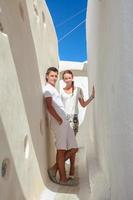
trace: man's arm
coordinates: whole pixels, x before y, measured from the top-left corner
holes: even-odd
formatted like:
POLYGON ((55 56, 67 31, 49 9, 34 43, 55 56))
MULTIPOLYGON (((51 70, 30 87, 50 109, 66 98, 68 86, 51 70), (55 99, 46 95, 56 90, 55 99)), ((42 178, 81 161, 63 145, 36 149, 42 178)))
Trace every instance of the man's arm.
POLYGON ((57 121, 60 125, 62 124, 63 120, 62 119, 58 114, 54 108, 52 104, 52 97, 48 97, 44 99, 46 100, 46 106, 48 110, 48 111, 57 121))

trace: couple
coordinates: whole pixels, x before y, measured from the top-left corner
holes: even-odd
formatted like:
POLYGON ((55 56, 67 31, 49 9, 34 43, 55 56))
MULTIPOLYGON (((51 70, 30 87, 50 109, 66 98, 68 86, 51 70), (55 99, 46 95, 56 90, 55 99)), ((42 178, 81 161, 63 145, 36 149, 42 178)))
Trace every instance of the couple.
POLYGON ((78 129, 78 101, 80 102, 81 106, 85 107, 86 106, 90 103, 95 96, 95 91, 93 86, 92 94, 88 100, 84 102, 82 90, 80 88, 76 88, 74 85, 72 72, 69 70, 64 71, 63 75, 63 79, 66 84, 65 88, 61 91, 61 96, 58 92, 55 87, 56 82, 58 78, 58 71, 55 67, 51 67, 47 69, 46 76, 46 84, 43 91, 46 103, 46 105, 47 109, 50 114, 50 120, 51 120, 50 124, 55 134, 56 142, 57 153, 56 156, 56 161, 55 165, 48 169, 48 174, 51 180, 55 183, 62 184, 60 185, 74 186, 78 184, 78 182, 75 178, 74 176, 75 170, 75 159, 78 148, 75 135, 77 133, 78 129), (66 177, 65 165, 65 161, 70 158, 70 170, 69 177, 66 177), (56 175, 57 171, 59 171, 60 180, 58 181, 57 182, 56 175), (73 108, 72 110, 70 109, 73 108))

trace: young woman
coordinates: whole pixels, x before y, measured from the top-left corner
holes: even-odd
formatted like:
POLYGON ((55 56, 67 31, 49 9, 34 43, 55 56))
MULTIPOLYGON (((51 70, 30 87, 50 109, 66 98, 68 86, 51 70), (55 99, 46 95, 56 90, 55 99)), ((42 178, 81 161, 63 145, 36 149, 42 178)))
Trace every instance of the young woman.
POLYGON ((46 73, 46 84, 43 90, 44 95, 47 109, 50 115, 51 124, 51 128, 55 134, 56 142, 57 153, 56 158, 56 164, 47 170, 50 178, 53 182, 58 183, 56 179, 56 174, 58 169, 59 171, 60 179, 59 184, 66 185, 77 185, 78 183, 73 179, 68 178, 66 177, 65 166, 65 160, 70 159, 71 163, 70 171, 70 175, 74 175, 75 156, 77 151, 78 151, 77 143, 75 138, 74 133, 70 126, 69 122, 66 117, 66 114, 64 110, 64 106, 61 99, 60 95, 56 89, 55 86, 58 76, 58 70, 54 67, 49 67, 46 73))
POLYGON ((86 107, 95 97, 95 92, 94 87, 93 85, 92 93, 89 99, 85 101, 84 98, 83 93, 81 88, 77 87, 75 87, 73 79, 73 74, 71 70, 67 70, 63 72, 62 78, 64 81, 66 85, 65 88, 62 89, 60 93, 61 93, 61 97, 65 108, 65 112, 67 113, 67 116, 69 120, 70 124, 74 131, 75 135, 77 134, 78 130, 79 123, 78 118, 78 112, 79 114, 78 107, 78 101, 79 101, 81 106, 84 107, 86 107))

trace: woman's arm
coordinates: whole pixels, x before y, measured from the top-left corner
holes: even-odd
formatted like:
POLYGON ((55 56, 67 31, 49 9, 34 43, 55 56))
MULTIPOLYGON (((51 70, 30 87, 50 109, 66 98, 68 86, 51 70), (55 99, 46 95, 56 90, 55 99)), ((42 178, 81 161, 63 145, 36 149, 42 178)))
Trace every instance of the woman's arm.
POLYGON ((63 120, 62 119, 58 114, 54 108, 52 104, 52 97, 49 97, 45 98, 46 102, 46 106, 49 112, 57 121, 60 125, 62 124, 63 120))
POLYGON ((84 99, 83 98, 79 98, 80 105, 83 107, 86 107, 95 97, 95 89, 93 85, 92 93, 88 100, 84 101, 84 99))

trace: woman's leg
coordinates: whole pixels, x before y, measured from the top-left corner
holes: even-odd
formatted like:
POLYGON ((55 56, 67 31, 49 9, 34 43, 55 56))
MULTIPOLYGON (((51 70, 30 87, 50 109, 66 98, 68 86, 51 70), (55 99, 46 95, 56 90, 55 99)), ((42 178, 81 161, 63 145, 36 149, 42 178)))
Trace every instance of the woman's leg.
MULTIPOLYGON (((76 153, 78 150, 78 148, 73 148, 73 149, 65 151, 64 155, 65 153, 64 157, 65 161, 69 159, 70 159, 70 175, 73 176, 75 171, 74 168, 75 170, 75 161, 76 153)), ((58 155, 57 157, 58 153, 57 152, 56 159, 56 162, 53 166, 52 168, 54 172, 54 175, 55 177, 58 169, 58 163, 57 165, 58 161, 58 155)), ((56 151, 58 152, 59 150, 56 151)))
POLYGON ((75 163, 76 153, 78 152, 78 148, 73 148, 75 149, 71 149, 70 163, 70 171, 69 175, 72 176, 74 176, 75 172, 75 163))
POLYGON ((69 174, 70 176, 74 176, 75 172, 75 163, 76 153, 78 152, 78 148, 74 148, 65 152, 65 161, 68 159, 70 159, 70 170, 69 174))
POLYGON ((70 170, 69 174, 70 176, 74 176, 75 174, 75 160, 76 154, 75 154, 71 156, 70 159, 70 170))

